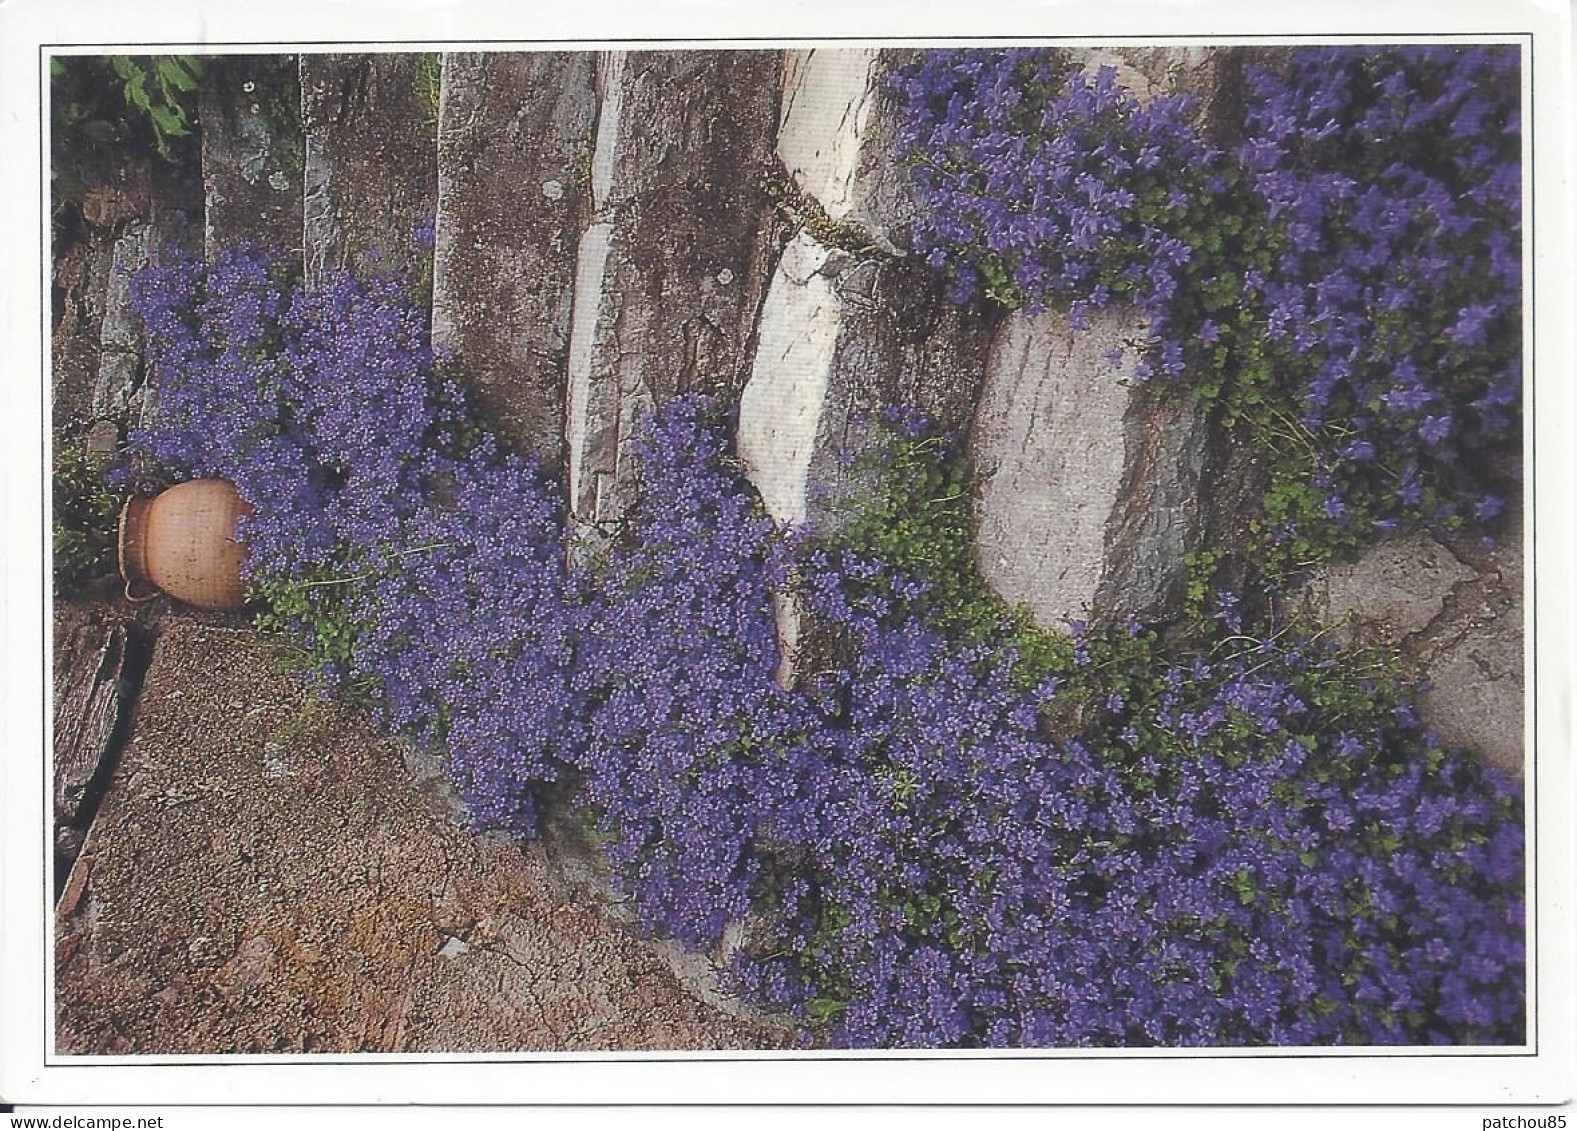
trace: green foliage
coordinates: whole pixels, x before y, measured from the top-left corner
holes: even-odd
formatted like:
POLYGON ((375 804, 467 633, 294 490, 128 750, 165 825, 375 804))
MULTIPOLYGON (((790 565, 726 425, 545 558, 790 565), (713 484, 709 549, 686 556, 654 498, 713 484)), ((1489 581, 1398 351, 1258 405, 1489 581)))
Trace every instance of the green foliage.
POLYGON ((426 125, 436 126, 439 119, 443 58, 441 53, 423 53, 417 56, 412 78, 414 93, 424 112, 426 125))
POLYGON ((350 583, 365 576, 347 563, 333 568, 323 567, 302 580, 270 575, 255 579, 249 585, 249 599, 263 602, 255 622, 265 630, 291 633, 303 643, 297 659, 300 667, 321 670, 331 665, 342 666, 349 662, 358 637, 358 627, 346 604, 350 583))
POLYGON ((56 597, 68 597, 93 580, 114 572, 118 502, 110 493, 101 474, 91 463, 82 445, 65 443, 57 437, 53 458, 52 511, 53 584, 56 597))
POLYGON ((999 644, 1016 651, 1018 677, 1029 686, 1063 663, 1069 652, 1064 636, 1037 627, 1025 609, 1012 607, 992 590, 979 573, 975 552, 974 483, 962 447, 939 434, 909 435, 883 425, 872 429, 870 446, 855 460, 853 480, 861 485, 833 503, 842 520, 837 525, 836 544, 887 562, 900 574, 928 582, 930 589, 919 601, 920 611, 945 634, 970 642, 999 644))
POLYGON ((126 106, 145 115, 152 132, 156 152, 163 157, 170 157, 170 140, 189 136, 187 100, 199 87, 203 72, 202 60, 193 56, 153 56, 139 59, 129 56, 110 56, 110 63, 116 75, 123 83, 121 90, 126 106))
POLYGON ((112 141, 124 146, 146 145, 165 160, 177 160, 175 144, 191 136, 196 97, 204 78, 204 65, 200 57, 180 55, 144 56, 52 56, 50 63, 55 152, 59 155, 79 146, 112 141))

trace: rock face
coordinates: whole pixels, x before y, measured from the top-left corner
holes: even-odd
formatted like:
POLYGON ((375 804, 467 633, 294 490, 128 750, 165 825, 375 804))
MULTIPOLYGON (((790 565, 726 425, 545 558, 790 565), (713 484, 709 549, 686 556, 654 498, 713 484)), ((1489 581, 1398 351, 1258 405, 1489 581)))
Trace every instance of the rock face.
POLYGON ((565 905, 538 850, 467 833, 413 781, 394 742, 376 738, 356 716, 280 670, 265 636, 174 621, 159 642, 135 713, 130 741, 67 889, 57 923, 57 1040, 60 1053, 175 1053, 645 1049, 774 1047, 781 1038, 714 1010, 682 989, 661 959, 587 909, 565 905))
MULTIPOLYGON (((966 429, 984 369, 986 331, 980 310, 962 310, 941 300, 936 281, 923 268, 900 259, 907 203, 890 149, 885 78, 894 62, 891 53, 867 49, 788 51, 777 154, 802 201, 790 207, 805 223, 782 252, 762 308, 749 378, 740 397, 737 444, 747 475, 762 495, 767 512, 780 523, 830 528, 853 490, 849 462, 866 444, 884 408, 916 409, 944 428, 966 429)), ((776 598, 781 655, 780 682, 791 683, 801 618, 791 593, 776 598)))
POLYGON ((449 353, 502 433, 521 449, 535 451, 554 463, 562 458, 572 293, 581 215, 586 206, 586 169, 596 117, 595 56, 586 53, 534 52, 445 55, 438 124, 438 198, 433 273, 433 341, 449 353))
POLYGON ((61 606, 54 614, 53 690, 53 813, 57 868, 61 879, 78 854, 112 770, 120 727, 141 671, 134 631, 129 619, 61 606))
POLYGON ((1320 619, 1343 626, 1349 637, 1395 649, 1421 673, 1432 687, 1418 700, 1422 718, 1446 745, 1473 748, 1492 764, 1516 778, 1523 776, 1525 756, 1523 655, 1525 638, 1523 583, 1522 531, 1517 523, 1493 552, 1466 553, 1467 560, 1427 534, 1397 536, 1375 545, 1354 562, 1319 570, 1310 578, 1305 595, 1310 609, 1320 619))
POLYGON ((903 254, 909 247, 909 227, 915 210, 903 170, 892 154, 894 99, 888 81, 893 69, 912 53, 864 48, 794 50, 785 53, 782 115, 776 153, 796 187, 817 203, 831 223, 853 225, 868 235, 875 246, 891 254, 903 254))
POLYGON ((593 217, 580 242, 570 349, 567 433, 570 502, 576 519, 592 524, 618 520, 632 497, 634 481, 626 444, 637 421, 650 408, 681 392, 699 391, 735 398, 747 375, 758 311, 779 245, 764 184, 775 142, 781 57, 778 53, 741 51, 614 52, 599 58, 600 109, 591 165, 593 217))
POLYGON ((994 336, 971 441, 972 458, 979 485, 979 561, 983 576, 1009 603, 1025 605, 1038 622, 1049 627, 1091 614, 1148 615, 1165 608, 1184 579, 1184 555, 1198 543, 1200 517, 1199 488, 1208 432, 1203 414, 1188 401, 1171 401, 1134 381, 1135 343, 1144 339, 1143 324, 1134 312, 1112 309, 1092 315, 1090 328, 1076 332, 1062 313, 1010 314, 994 336))
POLYGON ((205 208, 204 248, 209 259, 223 246, 247 240, 300 256, 303 227, 302 187, 303 170, 299 79, 295 56, 225 56, 208 67, 199 104, 205 208))
POLYGON ((1375 545, 1356 561, 1318 571, 1310 581, 1310 597, 1322 620, 1329 622, 1356 622, 1367 636, 1395 644, 1426 629, 1445 608, 1456 586, 1477 576, 1445 547, 1424 533, 1394 537, 1375 545))
POLYGON ((155 390, 148 380, 141 358, 142 336, 140 325, 131 308, 130 279, 152 261, 157 236, 152 225, 135 223, 115 242, 111 269, 106 289, 100 340, 99 368, 92 395, 91 411, 95 420, 111 423, 118 429, 151 423, 155 407, 155 390))
POLYGON ((432 224, 437 192, 436 145, 439 56, 407 54, 309 54, 300 58, 301 122, 304 139, 304 264, 309 287, 328 273, 344 268, 359 276, 394 273, 419 278, 428 249, 419 245, 418 231, 432 224))
POLYGON ((1521 571, 1521 546, 1503 553, 1492 571, 1479 575, 1475 588, 1459 594, 1460 617, 1442 629, 1426 650, 1431 689, 1422 696, 1420 705, 1424 721, 1449 745, 1469 747, 1513 777, 1522 778, 1526 765, 1524 654, 1526 632, 1521 571))
POLYGON ((95 238, 77 245, 56 261, 54 285, 58 311, 51 336, 51 380, 52 426, 63 431, 92 419, 95 390, 99 382, 101 338, 105 302, 114 254, 114 242, 95 238))

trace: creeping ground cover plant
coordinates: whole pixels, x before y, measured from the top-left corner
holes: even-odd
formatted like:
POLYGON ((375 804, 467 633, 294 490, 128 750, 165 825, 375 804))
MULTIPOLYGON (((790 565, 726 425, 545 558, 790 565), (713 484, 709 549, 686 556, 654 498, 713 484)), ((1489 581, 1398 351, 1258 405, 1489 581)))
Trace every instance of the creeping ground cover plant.
POLYGON ((902 111, 897 143, 919 193, 916 249, 949 276, 957 299, 983 294, 1011 308, 1070 307, 1075 323, 1116 302, 1134 303, 1148 320, 1148 336, 1135 344, 1135 375, 1183 383, 1248 431, 1271 470, 1262 522, 1266 558, 1279 568, 1305 566, 1405 524, 1492 533, 1520 474, 1521 298, 1520 49, 1501 46, 1310 47, 1246 68, 1241 124, 1204 132, 1186 95, 1141 100, 1118 85, 1114 69, 1078 70, 1059 52, 1043 49, 933 51, 894 77, 902 111))
POLYGON ((258 511, 244 526, 248 577, 272 624, 295 634, 328 685, 361 698, 389 725, 438 745, 478 825, 532 836, 546 804, 585 808, 645 926, 696 949, 717 947, 742 918, 751 924, 729 961, 741 994, 799 1017, 806 1040, 845 1046, 1015 1046, 1520 1042, 1524 1034, 1521 796, 1515 785, 1430 738, 1389 667, 1290 622, 1245 623, 1234 595, 1179 625, 1033 631, 990 597, 960 546, 970 500, 950 442, 913 425, 894 434, 890 466, 914 477, 914 508, 936 518, 892 536, 879 499, 837 539, 775 529, 740 472, 725 406, 682 396, 647 418, 634 449, 642 486, 624 523, 596 543, 570 543, 556 481, 532 461, 507 451, 469 416, 464 389, 429 348, 422 309, 399 281, 338 278, 306 291, 272 254, 243 245, 206 264, 176 255, 137 277, 134 290, 160 395, 158 420, 133 440, 137 458, 175 475, 227 476, 258 511), (794 686, 780 685, 774 595, 798 601, 811 639, 794 686))

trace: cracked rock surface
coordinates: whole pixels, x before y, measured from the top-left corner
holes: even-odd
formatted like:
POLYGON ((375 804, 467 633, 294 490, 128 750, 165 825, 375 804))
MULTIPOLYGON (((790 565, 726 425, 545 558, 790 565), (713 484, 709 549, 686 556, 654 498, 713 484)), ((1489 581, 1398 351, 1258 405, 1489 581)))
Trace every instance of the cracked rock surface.
POLYGON ((417 228, 435 212, 437 189, 436 150, 429 116, 436 110, 425 104, 419 81, 422 56, 405 53, 377 55, 313 54, 301 56, 300 73, 304 157, 303 244, 307 283, 314 287, 337 270, 348 269, 358 277, 395 273, 418 278, 424 253, 416 237, 417 228))
POLYGON ((1306 596, 1312 612, 1354 638, 1392 647, 1414 664, 1431 686, 1418 700, 1423 720, 1447 745, 1473 748, 1489 763, 1520 779, 1524 770, 1524 622, 1522 529, 1515 523, 1495 550, 1471 552, 1466 545, 1454 549, 1422 533, 1393 537, 1375 545, 1355 561, 1319 570, 1310 579, 1306 596))
POLYGON ((552 464, 562 457, 571 306, 586 172, 596 113, 594 56, 583 52, 446 54, 437 133, 437 208, 433 279, 433 344, 452 353, 457 370, 467 375, 491 423, 520 449, 535 451, 552 464))
POLYGON ((495 836, 474 836, 410 773, 398 742, 377 736, 357 712, 329 701, 283 668, 274 640, 257 632, 176 620, 166 628, 155 650, 124 752, 57 911, 57 1050, 67 1054, 749 1048, 779 1045, 783 1038, 718 1011, 685 989, 658 956, 623 929, 571 901, 538 849, 495 836))

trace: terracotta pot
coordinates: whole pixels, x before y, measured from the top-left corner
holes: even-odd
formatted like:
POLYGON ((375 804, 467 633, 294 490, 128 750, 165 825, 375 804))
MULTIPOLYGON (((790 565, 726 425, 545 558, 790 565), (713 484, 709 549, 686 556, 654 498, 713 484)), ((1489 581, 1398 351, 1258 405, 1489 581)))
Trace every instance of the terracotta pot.
POLYGON ((120 564, 128 601, 152 600, 161 591, 184 603, 209 610, 230 610, 240 607, 244 600, 241 567, 245 550, 235 535, 238 518, 252 513, 252 507, 239 497, 233 485, 224 480, 212 479, 182 482, 150 498, 135 496, 127 501, 121 513, 119 531, 120 564))

